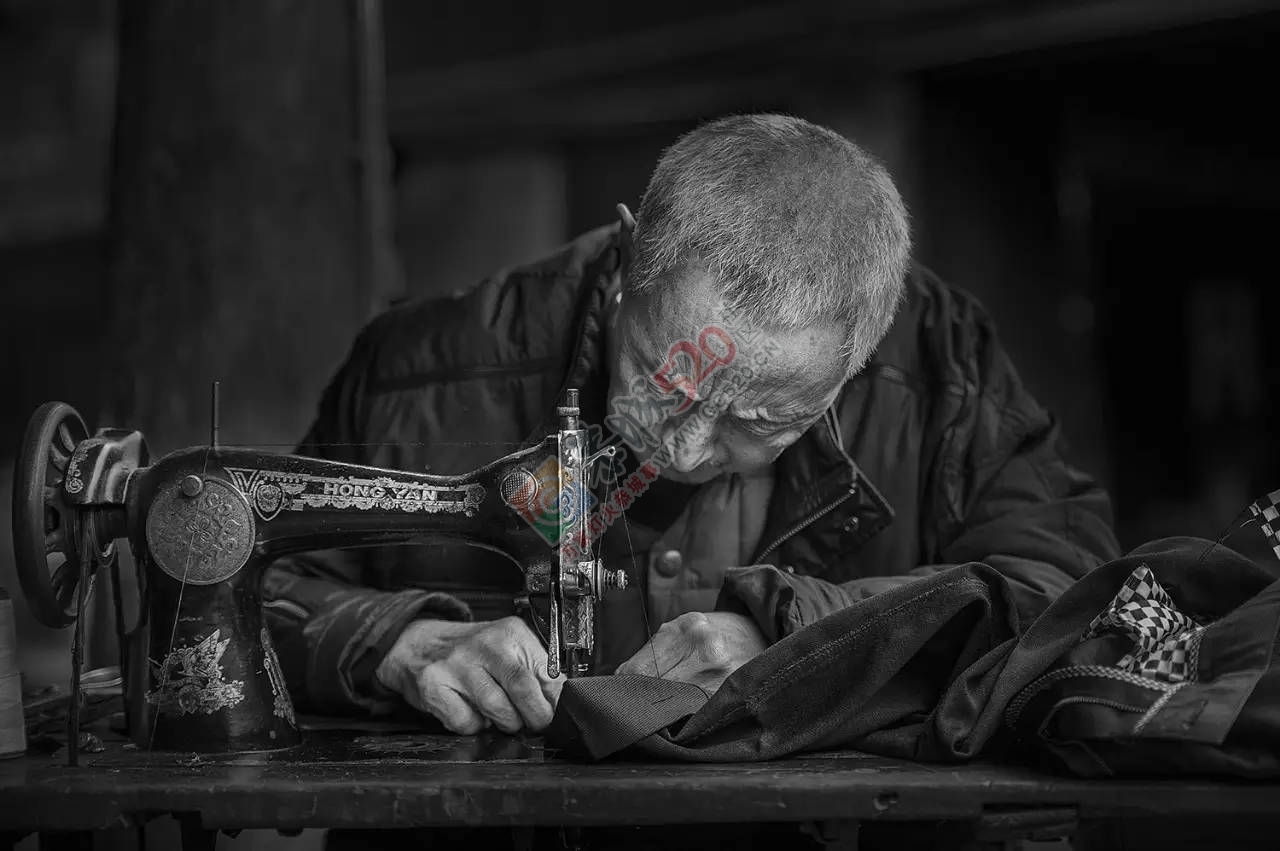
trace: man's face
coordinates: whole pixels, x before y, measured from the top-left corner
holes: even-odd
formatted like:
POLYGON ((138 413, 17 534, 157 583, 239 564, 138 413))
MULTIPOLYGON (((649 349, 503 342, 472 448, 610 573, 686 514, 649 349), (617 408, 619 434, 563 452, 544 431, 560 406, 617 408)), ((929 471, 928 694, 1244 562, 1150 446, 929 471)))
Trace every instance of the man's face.
POLYGON ((830 406, 844 381, 844 362, 839 352, 842 336, 834 326, 783 332, 753 328, 726 312, 709 273, 697 272, 669 285, 662 293, 623 298, 610 333, 610 415, 629 419, 633 436, 623 434, 642 461, 661 456, 657 448, 667 446, 671 461, 659 471, 667 480, 696 485, 727 473, 745 473, 768 466, 830 406), (633 438, 638 422, 651 437, 641 446, 633 438))

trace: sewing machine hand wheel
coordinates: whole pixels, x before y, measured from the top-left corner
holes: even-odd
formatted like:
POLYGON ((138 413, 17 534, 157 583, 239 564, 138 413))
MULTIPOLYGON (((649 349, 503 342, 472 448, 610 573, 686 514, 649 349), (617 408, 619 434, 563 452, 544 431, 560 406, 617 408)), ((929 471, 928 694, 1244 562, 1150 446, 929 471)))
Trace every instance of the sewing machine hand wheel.
MULTIPOLYGON (((30 420, 23 439, 15 471, 13 502, 13 530, 17 572, 23 592, 34 615, 45 626, 59 628, 73 624, 77 614, 77 591, 81 577, 81 555, 88 526, 87 509, 69 502, 66 485, 68 467, 77 446, 90 437, 84 421, 74 408, 63 402, 49 402, 37 409, 30 420)), ((91 590, 93 576, 90 572, 86 598, 91 590)), ((77 478, 71 487, 84 487, 77 478)))

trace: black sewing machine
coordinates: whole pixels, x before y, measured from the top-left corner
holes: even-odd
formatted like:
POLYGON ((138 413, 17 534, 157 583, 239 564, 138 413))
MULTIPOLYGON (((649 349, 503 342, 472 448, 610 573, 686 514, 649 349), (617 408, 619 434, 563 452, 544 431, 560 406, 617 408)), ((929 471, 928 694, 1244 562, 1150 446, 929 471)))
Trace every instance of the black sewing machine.
POLYGON ((588 457, 587 431, 580 426, 577 390, 566 390, 558 407, 559 429, 541 442, 464 475, 440 477, 217 445, 216 384, 211 444, 176 451, 151 464, 142 433, 104 428, 91 436, 77 411, 63 402, 49 402, 35 412, 28 427, 16 469, 13 522, 18 571, 24 595, 37 618, 50 627, 76 626, 73 660, 73 694, 78 692, 83 607, 97 569, 117 569, 117 540, 127 539, 134 557, 143 601, 138 632, 149 632, 144 669, 125 673, 136 693, 144 696, 129 723, 141 748, 215 752, 273 749, 295 745, 300 739, 292 705, 262 616, 260 584, 264 568, 279 556, 309 550, 412 543, 445 536, 504 554, 525 574, 523 592, 517 600, 547 644, 548 674, 588 674, 594 639, 594 601, 612 587, 626 587, 626 574, 608 570, 589 553, 584 495, 592 464, 612 448, 588 457))

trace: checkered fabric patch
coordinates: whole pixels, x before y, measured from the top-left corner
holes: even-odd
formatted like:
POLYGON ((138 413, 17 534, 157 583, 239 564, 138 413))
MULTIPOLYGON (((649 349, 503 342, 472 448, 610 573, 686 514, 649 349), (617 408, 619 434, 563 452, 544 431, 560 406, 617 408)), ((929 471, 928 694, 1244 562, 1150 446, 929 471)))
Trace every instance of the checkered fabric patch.
POLYGON ((1280 490, 1276 490, 1251 504, 1248 509, 1252 515, 1260 520, 1262 532, 1271 546, 1273 552, 1280 560, 1280 490))
POLYGON ((1135 642, 1134 648, 1116 663, 1117 668, 1165 682, 1179 682, 1196 679, 1199 643, 1204 628, 1179 610, 1147 566, 1143 563, 1135 569, 1107 608, 1092 621, 1080 640, 1085 641, 1107 632, 1119 632, 1130 636, 1135 642))

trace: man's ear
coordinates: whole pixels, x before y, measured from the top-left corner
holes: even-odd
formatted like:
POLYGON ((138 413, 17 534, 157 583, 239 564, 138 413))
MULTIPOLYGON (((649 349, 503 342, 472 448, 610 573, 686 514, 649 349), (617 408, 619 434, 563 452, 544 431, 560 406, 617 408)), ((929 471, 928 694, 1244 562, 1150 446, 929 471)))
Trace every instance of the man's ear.
POLYGON ((637 225, 634 217, 625 203, 617 203, 616 208, 618 213, 620 225, 620 238, 621 262, 623 270, 629 269, 634 252, 634 233, 637 225))

